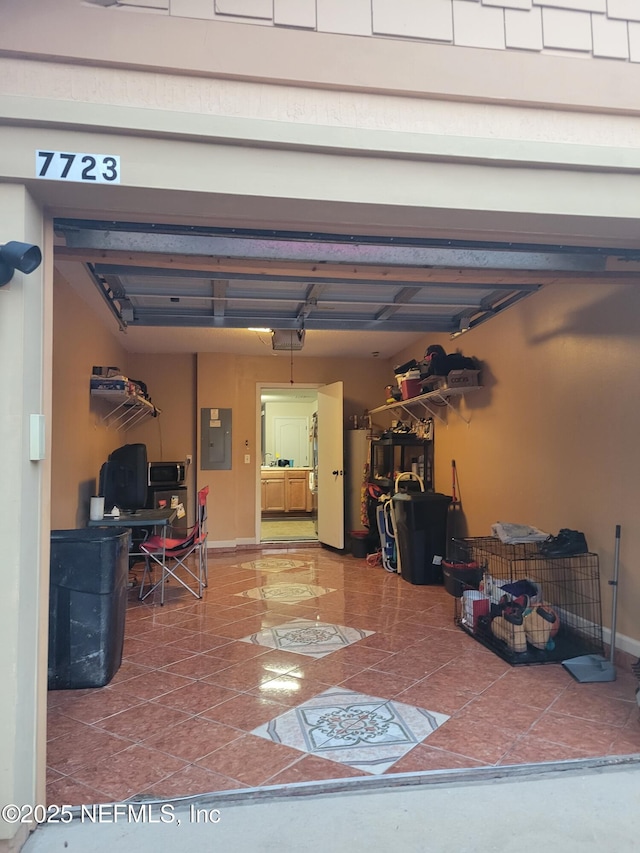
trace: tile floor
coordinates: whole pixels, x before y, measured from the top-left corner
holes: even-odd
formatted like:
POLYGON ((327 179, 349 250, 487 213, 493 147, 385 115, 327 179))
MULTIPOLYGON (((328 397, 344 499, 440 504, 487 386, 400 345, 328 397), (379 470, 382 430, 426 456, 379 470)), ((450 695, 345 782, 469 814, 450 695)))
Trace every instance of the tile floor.
POLYGON ((559 665, 511 667, 453 625, 453 601, 441 587, 418 587, 361 560, 309 546, 212 555, 209 561, 209 585, 201 602, 170 584, 162 609, 157 598, 138 603, 134 589, 128 607, 123 664, 111 683, 102 689, 49 692, 48 728, 48 802, 76 804, 150 797, 167 798, 248 787, 351 777, 640 753, 640 724, 630 657, 619 655, 617 681, 606 684, 579 684, 559 665))

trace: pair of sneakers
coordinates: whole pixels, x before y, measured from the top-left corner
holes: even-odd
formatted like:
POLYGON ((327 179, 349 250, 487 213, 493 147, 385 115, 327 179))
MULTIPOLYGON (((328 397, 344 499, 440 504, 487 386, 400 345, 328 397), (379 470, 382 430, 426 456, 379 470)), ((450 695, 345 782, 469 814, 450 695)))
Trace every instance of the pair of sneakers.
POLYGON ((586 539, 584 533, 574 530, 565 528, 560 530, 556 537, 551 536, 539 545, 539 550, 542 556, 550 558, 557 558, 573 556, 588 553, 588 549, 586 539))
POLYGON ((527 643, 540 650, 552 650, 553 646, 552 636, 556 633, 559 627, 557 614, 550 608, 540 605, 523 608, 519 607, 514 603, 510 606, 505 606, 501 615, 494 617, 491 623, 491 630, 494 636, 506 643, 509 649, 515 653, 523 653, 527 651, 527 643))

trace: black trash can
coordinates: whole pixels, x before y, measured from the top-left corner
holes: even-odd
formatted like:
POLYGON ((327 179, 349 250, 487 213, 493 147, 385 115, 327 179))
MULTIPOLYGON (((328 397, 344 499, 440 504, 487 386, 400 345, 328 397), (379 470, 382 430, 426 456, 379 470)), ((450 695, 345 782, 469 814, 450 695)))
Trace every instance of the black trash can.
POLYGON ((439 493, 419 492, 399 492, 392 497, 397 549, 401 576, 414 585, 441 584, 443 580, 441 561, 446 555, 448 510, 453 498, 439 493))
POLYGON ((48 689, 75 689, 105 686, 119 669, 122 657, 128 584, 128 560, 131 530, 119 527, 97 527, 84 529, 51 531, 49 620, 48 689))
POLYGON ((349 532, 352 557, 363 559, 367 557, 369 542, 369 530, 353 530, 349 532))

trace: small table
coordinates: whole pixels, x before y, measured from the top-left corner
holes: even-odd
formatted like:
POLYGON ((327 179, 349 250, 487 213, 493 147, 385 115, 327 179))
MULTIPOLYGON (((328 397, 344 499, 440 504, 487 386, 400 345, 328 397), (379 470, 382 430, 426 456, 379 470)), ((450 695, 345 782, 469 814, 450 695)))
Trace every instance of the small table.
MULTIPOLYGON (((88 527, 117 527, 132 528, 153 527, 163 540, 163 547, 160 559, 156 559, 164 569, 165 563, 165 551, 164 542, 166 538, 167 528, 175 519, 177 515, 177 508, 166 508, 162 509, 142 509, 135 511, 120 511, 119 517, 105 516, 99 520, 88 520, 88 527)), ((142 550, 131 550, 130 554, 148 559, 148 555, 142 550)))

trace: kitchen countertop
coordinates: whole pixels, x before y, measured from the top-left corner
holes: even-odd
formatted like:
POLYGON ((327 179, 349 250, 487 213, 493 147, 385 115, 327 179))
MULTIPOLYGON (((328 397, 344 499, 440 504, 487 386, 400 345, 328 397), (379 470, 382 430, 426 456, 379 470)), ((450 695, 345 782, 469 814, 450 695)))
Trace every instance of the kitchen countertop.
POLYGON ((293 466, 295 467, 285 466, 261 466, 261 471, 310 471, 314 470, 309 466, 303 467, 293 466))

